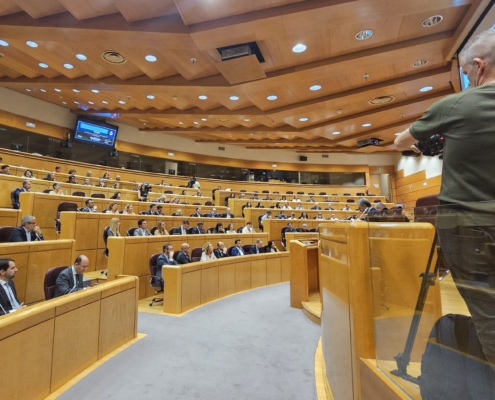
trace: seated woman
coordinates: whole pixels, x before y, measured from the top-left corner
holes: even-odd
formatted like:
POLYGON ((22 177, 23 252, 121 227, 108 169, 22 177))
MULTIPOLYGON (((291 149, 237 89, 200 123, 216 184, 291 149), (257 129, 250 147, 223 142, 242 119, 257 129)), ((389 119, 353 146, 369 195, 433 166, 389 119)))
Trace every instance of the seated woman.
POLYGON ((160 196, 156 201, 158 203, 166 203, 167 199, 167 196, 164 194, 160 196))
POLYGON ((111 202, 108 207, 104 212, 105 213, 112 213, 117 214, 120 212, 117 210, 118 204, 115 202, 111 202))
POLYGON ((274 240, 269 240, 264 252, 266 253, 271 252, 279 252, 278 248, 276 247, 275 242, 274 240))
POLYGON ((181 209, 177 209, 174 213, 171 214, 171 216, 183 216, 182 211, 181 209))
POLYGON ((218 222, 215 227, 212 233, 226 233, 224 227, 223 228, 223 223, 219 222, 218 222))
POLYGON ((102 179, 109 180, 110 178, 110 176, 108 172, 105 172, 103 176, 102 175, 102 179))
POLYGON ((257 208, 265 208, 263 204, 261 202, 257 202, 259 203, 254 207, 257 208))
POLYGON ((181 194, 182 195, 187 195, 187 194, 186 190, 183 190, 181 194))
POLYGON ((275 209, 281 209, 280 202, 277 202, 275 205, 275 209))
POLYGON ((27 169, 22 176, 26 178, 34 178, 33 174, 31 170, 27 169))
POLYGON ((169 234, 167 230, 165 228, 165 222, 163 221, 158 221, 156 231, 155 229, 154 235, 157 236, 162 236, 167 235, 169 234))
POLYGON ((180 204, 180 198, 181 197, 177 196, 173 198, 171 202, 171 204, 180 204))
POLYGON ((55 174, 53 172, 49 172, 45 178, 43 178, 43 180, 52 181, 56 180, 55 179, 55 174))
POLYGON ((122 214, 135 215, 134 211, 133 213, 133 208, 132 204, 129 204, 125 206, 122 214))
POLYGON ((121 193, 120 191, 115 193, 109 198, 112 199, 116 199, 120 200, 121 198, 121 193))
POLYGON ((119 189, 120 187, 120 186, 119 182, 117 182, 113 184, 112 188, 115 189, 119 189))
POLYGON ((227 229, 226 228, 225 233, 230 233, 228 234, 236 233, 235 227, 234 227, 233 223, 229 223, 231 224, 228 224, 227 229))
POLYGON ((56 183, 53 184, 53 190, 50 191, 49 194, 53 194, 62 195, 63 193, 63 191, 61 187, 61 184, 56 182, 56 183))
POLYGON ((121 236, 119 229, 120 227, 120 222, 119 218, 112 218, 110 221, 110 226, 108 230, 107 231, 107 236, 121 236))
POLYGON ((216 260, 217 259, 214 253, 213 245, 209 242, 208 242, 203 245, 202 250, 203 250, 200 261, 216 260))
POLYGON ((164 178, 158 185, 161 186, 165 186, 166 184, 166 182, 164 178))
POLYGON ((308 216, 307 212, 305 211, 303 211, 300 216, 299 219, 309 219, 308 216))
POLYGON ((92 177, 92 172, 91 171, 87 171, 86 176, 87 177, 92 177))
POLYGON ((106 183, 105 179, 100 179, 98 184, 95 186, 100 187, 106 187, 106 183))
POLYGON ((287 199, 285 195, 283 195, 280 200, 282 201, 286 201, 287 199))

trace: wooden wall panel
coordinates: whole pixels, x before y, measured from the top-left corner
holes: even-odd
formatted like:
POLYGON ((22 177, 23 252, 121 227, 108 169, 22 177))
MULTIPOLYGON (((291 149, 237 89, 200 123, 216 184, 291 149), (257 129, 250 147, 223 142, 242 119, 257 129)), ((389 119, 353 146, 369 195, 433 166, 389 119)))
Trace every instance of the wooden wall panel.
POLYGON ((0 209, 0 226, 18 226, 17 222, 19 217, 20 211, 18 210, 0 209))
POLYGON ((210 302, 219 298, 219 266, 210 266, 211 263, 218 264, 215 262, 208 262, 208 265, 203 265, 201 271, 201 304, 206 304, 204 303, 210 302))
POLYGON ((395 198, 397 203, 401 203, 407 208, 411 208, 415 207, 416 201, 421 197, 440 193, 441 183, 441 175, 429 178, 427 178, 424 170, 403 178, 403 170, 400 170, 401 174, 396 174, 395 187, 395 198))
POLYGON ((235 264, 231 264, 231 260, 219 260, 218 265, 219 263, 219 298, 228 296, 234 294, 236 291, 235 270, 236 272, 235 264))
POLYGON ((276 284, 282 282, 282 270, 281 272, 282 265, 282 261, 279 257, 275 259, 267 259, 266 266, 266 283, 267 285, 276 284))
POLYGON ((235 264, 236 272, 236 292, 244 291, 251 289, 251 265, 250 261, 244 261, 244 257, 236 257, 236 266, 235 264))
POLYGON ((201 270, 190 272, 183 275, 182 282, 182 312, 183 312, 198 306, 201 304, 201 270))
POLYGON ((253 255, 251 262, 251 288, 255 288, 259 287, 266 286, 267 282, 267 264, 265 255, 253 255))

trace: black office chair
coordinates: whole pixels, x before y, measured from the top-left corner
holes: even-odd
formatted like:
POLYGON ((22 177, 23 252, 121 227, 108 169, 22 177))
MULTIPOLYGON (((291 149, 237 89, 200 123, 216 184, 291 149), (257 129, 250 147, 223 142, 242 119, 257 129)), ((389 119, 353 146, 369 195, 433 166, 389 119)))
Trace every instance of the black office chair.
POLYGON ((108 250, 107 246, 108 234, 108 230, 110 229, 108 226, 104 228, 103 234, 103 238, 105 246, 104 254, 107 258, 108 256, 108 250))
POLYGON ((196 262, 200 261, 202 253, 202 248, 198 247, 194 248, 193 248, 191 252, 191 258, 192 262, 196 262))
POLYGON ((137 228, 138 230, 138 227, 132 227, 134 228, 129 228, 127 231, 127 236, 134 236, 134 232, 137 228))
MULTIPOLYGON (((150 285, 153 290, 155 294, 164 293, 164 284, 163 279, 156 275, 157 269, 157 258, 161 255, 158 253, 150 256, 149 262, 150 276, 150 285)), ((164 302, 163 294, 161 296, 152 298, 149 304, 151 308, 155 303, 164 302)))
POLYGON ((67 268, 69 267, 67 266, 58 266, 60 267, 55 267, 48 270, 45 276, 44 283, 44 288, 45 300, 49 300, 53 298, 55 294, 55 284, 58 277, 61 272, 67 268))
POLYGON ((57 233, 60 233, 61 229, 60 217, 60 213, 64 211, 79 211, 78 206, 76 203, 70 202, 61 202, 58 206, 55 220, 55 224, 57 233))
POLYGON ((244 227, 240 226, 242 227, 238 227, 237 229, 237 233, 242 233, 242 231, 244 227))

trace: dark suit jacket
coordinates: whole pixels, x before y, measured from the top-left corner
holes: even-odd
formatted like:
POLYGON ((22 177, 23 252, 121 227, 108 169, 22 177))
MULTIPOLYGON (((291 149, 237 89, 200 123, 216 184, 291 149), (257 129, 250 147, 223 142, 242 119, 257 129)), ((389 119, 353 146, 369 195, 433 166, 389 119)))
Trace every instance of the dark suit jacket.
POLYGON ((155 212, 150 211, 152 210, 148 210, 144 212, 143 211, 142 215, 161 215, 157 212, 159 211, 155 212))
MULTIPOLYGON (((3 285, 0 285, 0 305, 1 303, 0 311, 0 315, 4 315, 5 314, 12 310, 12 307, 10 301, 6 292, 3 288, 3 285), (5 310, 6 312, 3 311, 5 310)), ((8 283, 13 293, 15 298, 20 305, 22 303, 18 300, 15 288, 14 282, 12 280, 8 282, 8 283)))
POLYGON ((200 229, 196 227, 192 229, 192 234, 206 234, 206 231, 204 229, 200 229))
POLYGON ((194 214, 189 215, 192 217, 202 217, 202 215, 198 213, 194 213, 194 214))
POLYGON ((85 207, 80 211, 83 212, 96 212, 96 210, 92 209, 88 208, 90 207, 85 207))
POLYGON ((190 263, 192 262, 189 256, 187 256, 183 251, 179 251, 181 252, 178 255, 176 261, 177 259, 178 264, 185 264, 190 263))
POLYGON ((236 217, 232 214, 231 214, 223 213, 225 214, 221 214, 220 217, 223 218, 234 218, 236 217))
MULTIPOLYGON (((21 226, 16 228, 12 231, 9 241, 12 242, 23 242, 27 241, 27 235, 25 229, 21 226)), ((34 231, 30 231, 31 241, 41 240, 45 240, 44 239, 42 235, 38 237, 34 231)))
POLYGON ((165 265, 178 265, 177 261, 173 259, 171 260, 163 254, 161 254, 157 259, 157 265, 155 273, 156 275, 157 276, 161 278, 162 276, 162 266, 165 265))
POLYGON ((209 217, 215 218, 220 216, 218 215, 220 214, 213 213, 209 213, 204 216, 209 217))
POLYGON ((218 260, 220 258, 228 257, 228 254, 221 251, 218 248, 214 250, 214 254, 218 260))
POLYGON ((60 273, 56 281, 55 286, 55 292, 54 297, 58 297, 67 294, 83 289, 83 274, 79 274, 79 281, 76 288, 74 290, 74 277, 72 271, 72 267, 68 267, 60 273))
MULTIPOLYGON (((249 254, 257 254, 256 247, 256 245, 252 245, 250 249, 249 254)), ((260 253, 264 253, 264 247, 262 247, 258 249, 259 254, 260 253)))
POLYGON ((245 254, 242 248, 240 249, 236 246, 234 246, 231 251, 231 255, 234 256, 240 256, 245 255, 245 254))
POLYGON ((27 192, 28 191, 24 188, 17 188, 14 193, 14 202, 13 207, 14 205, 15 209, 19 209, 20 205, 19 198, 20 193, 25 192, 27 192))

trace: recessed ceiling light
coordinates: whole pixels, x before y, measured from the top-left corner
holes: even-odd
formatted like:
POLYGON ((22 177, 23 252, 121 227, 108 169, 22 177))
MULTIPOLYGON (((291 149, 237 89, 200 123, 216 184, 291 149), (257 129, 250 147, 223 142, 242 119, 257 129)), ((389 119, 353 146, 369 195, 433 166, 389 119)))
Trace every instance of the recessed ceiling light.
POLYGON ((251 136, 253 136, 253 133, 250 133, 251 136))
POLYGON ((307 117, 303 117, 299 118, 300 123, 301 122, 305 122, 309 120, 309 118, 307 117))
POLYGON ((201 95, 197 97, 201 100, 206 100, 208 97, 205 95, 201 95))
POLYGON ((72 64, 66 63, 62 65, 64 66, 64 68, 68 69, 72 69, 74 68, 72 64))
POLYGON ((395 97, 393 96, 380 96, 372 99, 367 102, 371 105, 381 105, 389 103, 395 100, 395 97))
POLYGON ((0 46, 6 47, 9 46, 9 43, 3 40, 0 40, 0 46))
POLYGON ((148 62, 155 62, 157 61, 157 57, 156 57, 152 55, 146 55, 145 58, 148 62))
POLYGON ((194 121, 194 124, 198 125, 199 123, 196 121, 194 121))
POLYGON ((370 38, 373 34, 374 33, 373 30, 366 29, 359 32, 355 35, 355 38, 358 40, 365 40, 370 38))
POLYGON ((31 89, 27 88, 25 90, 29 92, 31 92, 31 89))
POLYGON ((39 65, 40 67, 45 69, 50 67, 45 63, 40 62, 39 65))
POLYGON ((73 89, 73 92, 77 93, 81 92, 77 89, 73 89))
POLYGON ((61 92, 61 90, 57 88, 53 89, 58 92, 61 92))
POLYGON ((429 17, 422 21, 422 26, 425 27, 431 27, 439 24, 443 20, 443 16, 441 15, 436 15, 429 17))
POLYGON ((413 63, 413 67, 417 67, 415 68, 421 67, 427 65, 429 61, 424 59, 420 59, 422 60, 418 60, 413 63))
POLYGON ((427 92, 432 90, 434 88, 431 86, 427 86, 422 88, 421 87, 420 92, 427 92))
POLYGON ((47 91, 44 89, 40 89, 40 91, 45 93, 47 91))
POLYGON ((307 48, 307 46, 301 43, 297 43, 292 49, 293 52, 298 53, 304 52, 307 48))
POLYGON ((179 121, 179 124, 183 125, 183 122, 179 121))
POLYGON ((36 48, 38 47, 38 44, 36 42, 32 41, 26 41, 26 43, 29 47, 36 48))
POLYGON ((64 100, 62 103, 63 104, 67 104, 64 100))
POLYGON ((339 135, 341 133, 338 131, 336 131, 331 134, 335 135, 339 135))
POLYGON ((244 118, 245 123, 246 122, 250 122, 250 119, 248 118, 244 118))
POLYGON ((150 99, 155 99, 155 96, 153 95, 147 95, 147 98, 150 99))
POLYGON ((76 58, 83 61, 87 60, 87 57, 83 54, 76 54, 76 58))
POLYGON ((126 102, 122 100, 121 101, 120 99, 119 104, 126 104, 126 102))
POLYGON ((361 126, 364 127, 369 127, 373 124, 369 123, 365 123, 361 126))
POLYGON ((104 104, 108 104, 108 101, 103 100, 102 103, 104 104))
POLYGON ((74 102, 75 104, 79 104, 79 102, 75 101, 74 102))
POLYGON ((236 101, 239 100, 239 96, 233 95, 234 96, 230 96, 230 100, 232 101, 236 101))
POLYGON ((92 105, 94 104, 94 102, 90 101, 87 102, 92 105))
POLYGON ((320 85, 314 85, 309 88, 312 91, 316 91, 321 90, 322 86, 320 85))
POLYGON ((99 90, 93 89, 92 92, 95 93, 99 93, 99 90))
POLYGON ((279 98, 275 95, 269 95, 268 97, 267 95, 267 100, 272 101, 276 100, 279 98))
POLYGON ((207 119, 205 118, 200 119, 203 121, 207 121, 207 119))

